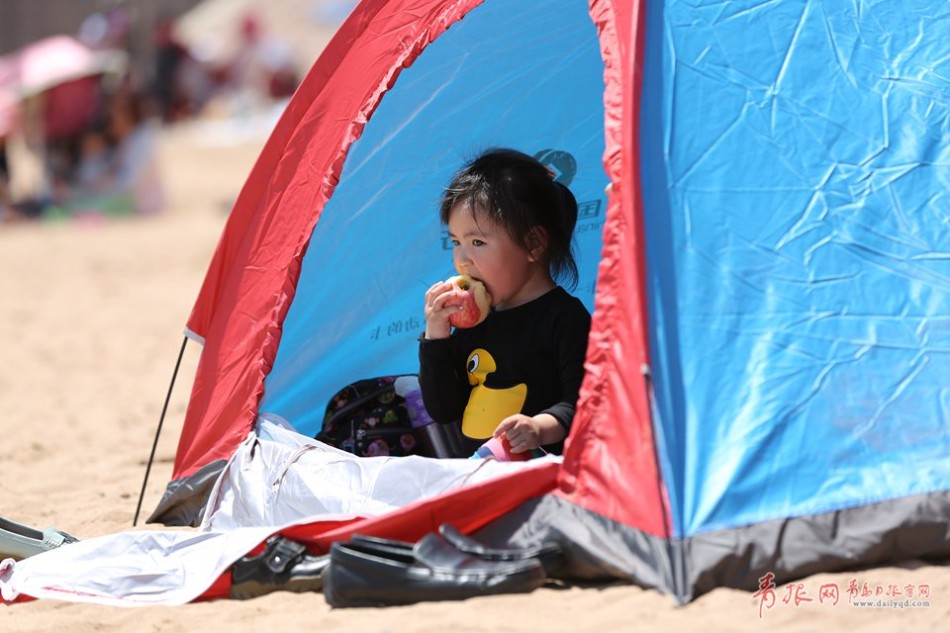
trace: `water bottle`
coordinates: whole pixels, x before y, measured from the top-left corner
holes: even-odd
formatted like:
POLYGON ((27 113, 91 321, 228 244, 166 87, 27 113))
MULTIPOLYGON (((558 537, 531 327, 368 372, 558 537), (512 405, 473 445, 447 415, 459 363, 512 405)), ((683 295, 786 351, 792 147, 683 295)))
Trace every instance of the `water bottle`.
POLYGON ((394 391, 404 399, 408 415, 416 436, 422 443, 427 454, 432 457, 441 458, 448 458, 457 457, 461 450, 460 444, 461 438, 458 424, 453 425, 436 423, 429 415, 424 405, 417 375, 399 376, 394 383, 394 391))
POLYGON ((511 452, 509 443, 506 437, 502 437, 498 438, 492 437, 479 447, 471 457, 472 459, 487 458, 493 458, 499 461, 525 461, 531 458, 531 452, 527 451, 516 453, 511 452))
POLYGON ((425 409, 417 376, 399 376, 394 383, 394 389, 396 393, 404 399, 405 403, 412 427, 416 429, 435 423, 425 409))

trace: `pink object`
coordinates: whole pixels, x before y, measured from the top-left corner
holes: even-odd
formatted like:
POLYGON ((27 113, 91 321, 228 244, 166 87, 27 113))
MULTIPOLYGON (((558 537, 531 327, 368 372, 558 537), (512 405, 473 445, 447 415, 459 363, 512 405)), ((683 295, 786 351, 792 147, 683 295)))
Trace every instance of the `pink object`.
POLYGON ((15 123, 20 101, 28 96, 48 92, 44 109, 45 134, 49 137, 69 135, 83 128, 94 114, 98 92, 97 76, 104 74, 121 72, 126 67, 127 55, 120 50, 94 50, 71 36, 57 35, 33 42, 0 58, 0 136, 8 133, 15 123))
POLYGON ((499 461, 526 461, 530 459, 531 455, 530 451, 515 453, 511 452, 510 445, 506 437, 498 438, 492 437, 483 444, 472 457, 478 457, 485 458, 492 457, 499 461))
POLYGON ((35 94, 72 80, 101 74, 112 71, 121 71, 125 64, 125 54, 119 51, 95 51, 74 38, 63 35, 57 35, 28 44, 13 54, 18 70, 18 91, 22 94, 35 94))

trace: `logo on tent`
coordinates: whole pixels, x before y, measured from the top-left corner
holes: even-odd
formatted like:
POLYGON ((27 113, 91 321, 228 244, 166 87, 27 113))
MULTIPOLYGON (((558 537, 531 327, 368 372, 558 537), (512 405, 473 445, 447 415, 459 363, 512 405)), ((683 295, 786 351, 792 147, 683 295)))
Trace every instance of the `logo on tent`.
POLYGON ((545 149, 535 154, 534 158, 544 165, 550 171, 554 174, 555 181, 567 186, 569 186, 577 172, 577 163, 574 157, 570 153, 563 151, 551 149, 545 149))

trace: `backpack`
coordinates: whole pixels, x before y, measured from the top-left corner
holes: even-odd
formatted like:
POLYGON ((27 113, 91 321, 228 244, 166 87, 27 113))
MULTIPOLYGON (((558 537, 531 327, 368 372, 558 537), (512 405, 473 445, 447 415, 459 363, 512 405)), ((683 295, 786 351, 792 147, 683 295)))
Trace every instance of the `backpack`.
POLYGON ((361 457, 382 456, 402 456, 424 453, 414 430, 404 398, 397 394, 394 386, 398 376, 384 376, 354 381, 340 390, 329 399, 321 430, 316 434, 315 439, 361 457))

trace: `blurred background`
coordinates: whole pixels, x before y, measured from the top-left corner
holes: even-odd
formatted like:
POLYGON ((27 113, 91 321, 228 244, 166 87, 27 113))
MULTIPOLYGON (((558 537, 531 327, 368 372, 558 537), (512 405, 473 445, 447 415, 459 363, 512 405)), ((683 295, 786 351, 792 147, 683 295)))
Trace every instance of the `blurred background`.
MULTIPOLYGON (((291 94, 356 3, 345 0, 0 0, 0 350, 0 408, 6 413, 0 427, 0 480, 19 482, 0 491, 0 513, 30 525, 56 524, 80 537, 122 530, 131 524, 186 321, 235 199, 291 94)), ((185 353, 150 477, 143 510, 147 517, 168 482, 200 348, 192 344, 185 353)))
POLYGON ((157 156, 163 131, 176 126, 202 124, 198 135, 225 142, 238 136, 266 137, 290 96, 332 35, 356 4, 353 0, 43 0, 4 0, 0 13, 0 225, 38 219, 65 219, 160 213, 169 207, 169 196, 157 156))

